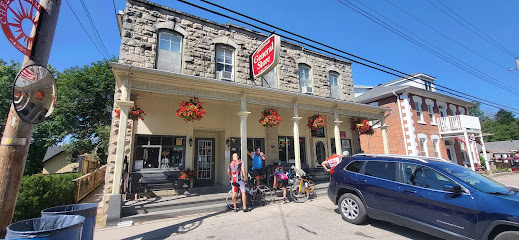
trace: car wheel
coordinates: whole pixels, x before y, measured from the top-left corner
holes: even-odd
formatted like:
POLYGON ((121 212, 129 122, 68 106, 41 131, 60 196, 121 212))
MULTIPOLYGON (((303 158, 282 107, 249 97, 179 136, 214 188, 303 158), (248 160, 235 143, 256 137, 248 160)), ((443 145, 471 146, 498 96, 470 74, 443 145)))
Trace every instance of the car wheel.
POLYGON ((502 232, 495 237, 494 240, 514 240, 519 239, 519 231, 505 231, 503 232, 502 232))
POLYGON ((355 224, 359 224, 365 221, 367 217, 366 211, 362 201, 361 201, 359 197, 355 195, 350 193, 346 193, 340 197, 338 207, 342 217, 346 221, 355 224))

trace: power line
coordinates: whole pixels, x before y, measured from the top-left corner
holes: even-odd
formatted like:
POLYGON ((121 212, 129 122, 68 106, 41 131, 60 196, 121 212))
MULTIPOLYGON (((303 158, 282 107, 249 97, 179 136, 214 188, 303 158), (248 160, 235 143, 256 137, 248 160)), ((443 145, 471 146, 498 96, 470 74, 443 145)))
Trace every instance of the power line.
POLYGON ((109 58, 105 56, 91 37, 89 33, 88 33, 83 25, 76 14, 68 1, 69 0, 65 0, 71 11, 80 25, 83 30, 94 46, 95 46, 98 51, 105 59, 109 59, 109 58))
POLYGON ((117 16, 116 4, 115 6, 115 0, 112 0, 114 11, 117 16))
MULTIPOLYGON (((399 73, 404 75, 401 75, 358 61, 329 51, 309 44, 301 41, 281 34, 276 34, 281 37, 307 46, 322 52, 345 59, 352 62, 392 75, 399 77, 410 77, 412 81, 416 81, 420 79, 397 70, 385 66, 377 63, 371 62, 377 65, 391 70, 399 73)), ((272 33, 274 32, 266 29, 221 13, 206 8, 183 0, 176 0, 183 3, 203 10, 214 14, 223 17, 228 18, 235 21, 249 26, 265 32, 272 33)), ((495 103, 476 97, 436 84, 434 84, 438 87, 442 87, 448 90, 441 90, 448 93, 451 91, 468 96, 467 98, 473 100, 478 99, 483 104, 488 105, 494 107, 499 106, 503 106, 500 108, 513 109, 518 111, 515 113, 519 113, 519 109, 516 109, 506 106, 495 103)), ((244 17, 260 22, 260 21, 229 9, 228 11, 232 12, 244 17)), ((227 10, 227 8, 220 6, 216 4, 202 0, 200 1, 206 2, 214 6, 227 10)), ((274 27, 279 30, 295 35, 287 31, 280 28, 274 27)), ((321 45, 325 45, 313 40, 309 40, 321 45)), ((341 50, 335 50, 338 51, 343 52, 349 55, 353 55, 341 50)), ((266 25, 272 25, 264 23, 266 25)), ((365 61, 372 62, 367 60, 365 61)), ((307 38, 301 37, 305 39, 307 38)), ((418 83, 422 84, 421 82, 418 83)))
POLYGON ((451 18, 481 38, 495 46, 504 52, 515 58, 517 58, 518 55, 513 52, 509 50, 503 46, 486 34, 473 25, 451 9, 439 1, 437 0, 436 1, 466 23, 472 27, 473 28, 471 28, 464 24, 454 17, 445 11, 429 0, 426 0, 430 3, 437 8, 443 12, 451 18), (472 30, 475 29, 476 31, 472 30))
MULTIPOLYGON (((444 54, 440 53, 402 32, 376 17, 374 16, 347 0, 336 0, 346 6, 365 17, 399 36, 423 49, 438 57, 447 62, 468 73, 485 81, 489 83, 513 94, 519 94, 519 90, 510 87, 500 82, 496 79, 470 66, 462 61, 451 55, 436 47, 440 51, 444 53, 444 54), (450 56, 451 58, 448 57, 443 54, 450 56), (344 1, 348 3, 342 2, 344 1)), ((434 46, 425 40, 417 36, 417 38, 430 45, 434 47, 434 46)), ((406 29, 394 23, 394 24, 407 31, 406 29)), ((373 11, 378 14, 376 11, 372 10, 373 11)))
POLYGON ((88 20, 89 20, 92 30, 93 28, 94 35, 96 38, 103 51, 104 51, 107 56, 111 56, 110 55, 105 45, 102 40, 96 27, 94 22, 93 21, 89 11, 86 5, 83 0, 79 0, 86 14, 88 20))
POLYGON ((478 56, 508 71, 510 68, 504 66, 485 56, 477 52, 463 44, 459 42, 440 31, 436 29, 430 25, 426 23, 419 18, 406 11, 400 7, 399 7, 390 1, 388 0, 384 0, 388 3, 394 7, 407 15, 412 18, 439 34, 453 42, 469 51, 478 56))

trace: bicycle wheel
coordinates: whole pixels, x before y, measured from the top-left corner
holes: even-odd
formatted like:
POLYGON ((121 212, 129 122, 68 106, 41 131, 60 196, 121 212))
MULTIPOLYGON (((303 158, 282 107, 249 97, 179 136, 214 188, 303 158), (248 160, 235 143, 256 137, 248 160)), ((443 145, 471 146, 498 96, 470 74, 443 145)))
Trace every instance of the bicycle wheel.
POLYGON ((290 189, 290 195, 294 201, 300 203, 304 202, 309 198, 309 194, 308 190, 305 186, 304 184, 299 184, 296 182, 290 189))
MULTIPOLYGON (((230 190, 227 195, 226 198, 226 202, 229 209, 234 210, 234 205, 232 201, 232 198, 233 190, 230 190)), ((242 205, 242 200, 241 193, 239 190, 236 194, 236 206, 239 210, 242 205)))
POLYGON ((307 184, 307 188, 309 193, 309 198, 313 198, 312 199, 317 197, 316 189, 315 184, 312 180, 306 180, 305 183, 307 184))
POLYGON ((259 203, 264 205, 269 203, 273 201, 274 199, 274 193, 271 188, 265 185, 261 185, 257 187, 257 200, 262 202, 259 203))

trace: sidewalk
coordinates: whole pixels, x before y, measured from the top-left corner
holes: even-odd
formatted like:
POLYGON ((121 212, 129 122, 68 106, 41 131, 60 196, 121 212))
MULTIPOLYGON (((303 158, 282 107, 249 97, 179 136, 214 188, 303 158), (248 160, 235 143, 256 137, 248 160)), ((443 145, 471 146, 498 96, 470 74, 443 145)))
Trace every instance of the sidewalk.
POLYGON ((104 194, 104 186, 105 188, 104 182, 103 184, 99 186, 92 192, 79 202, 80 203, 96 203, 98 204, 97 213, 96 224, 95 228, 97 229, 106 227, 105 226, 105 220, 106 216, 102 214, 103 205, 103 201, 102 201, 104 194))

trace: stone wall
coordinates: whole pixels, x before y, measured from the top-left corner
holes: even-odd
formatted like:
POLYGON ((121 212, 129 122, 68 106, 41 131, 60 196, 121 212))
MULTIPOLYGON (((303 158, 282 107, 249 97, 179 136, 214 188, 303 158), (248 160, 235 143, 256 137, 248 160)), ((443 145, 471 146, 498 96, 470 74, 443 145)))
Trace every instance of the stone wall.
MULTIPOLYGON (((142 0, 128 0, 123 18, 122 37, 119 62, 141 67, 154 68, 157 54, 157 41, 158 29, 167 26, 184 35, 181 72, 185 74, 211 78, 215 78, 215 43, 225 43, 235 47, 235 81, 247 84, 262 84, 258 79, 255 83, 250 79, 249 57, 267 36, 263 34, 232 24, 220 24, 153 3, 142 0)), ((314 95, 326 97, 331 97, 328 75, 330 68, 337 69, 340 75, 341 99, 352 102, 354 99, 351 69, 351 63, 315 52, 307 50, 300 46, 286 41, 282 41, 278 68, 279 84, 279 89, 289 91, 300 92, 299 83, 299 74, 296 60, 304 58, 312 68, 314 95)))

